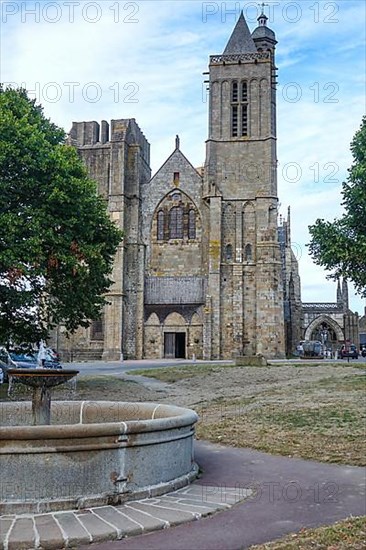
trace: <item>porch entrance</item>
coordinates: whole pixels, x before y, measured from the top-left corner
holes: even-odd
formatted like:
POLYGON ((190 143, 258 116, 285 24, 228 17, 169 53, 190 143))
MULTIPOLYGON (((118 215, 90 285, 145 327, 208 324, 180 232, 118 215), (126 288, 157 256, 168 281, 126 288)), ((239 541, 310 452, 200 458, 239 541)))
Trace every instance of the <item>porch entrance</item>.
POLYGON ((164 358, 186 358, 186 334, 182 332, 164 332, 164 358))

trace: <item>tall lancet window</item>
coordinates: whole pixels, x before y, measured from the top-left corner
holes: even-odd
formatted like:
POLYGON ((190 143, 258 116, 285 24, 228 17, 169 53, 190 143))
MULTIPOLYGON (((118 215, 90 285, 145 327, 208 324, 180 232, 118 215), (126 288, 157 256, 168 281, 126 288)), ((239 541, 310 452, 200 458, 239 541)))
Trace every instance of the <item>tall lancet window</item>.
POLYGON ((248 85, 246 81, 243 81, 241 87, 241 136, 244 137, 248 136, 248 85))
POLYGON ((179 239, 183 238, 183 210, 181 206, 171 208, 169 215, 169 235, 170 239, 179 239))
POLYGON ((238 101, 238 83, 237 81, 233 81, 232 84, 232 101, 233 103, 237 103, 238 101))
POLYGON ((196 215, 194 210, 190 208, 188 215, 188 239, 195 239, 196 237, 196 215))
POLYGON ((233 137, 237 137, 238 135, 238 104, 239 94, 238 84, 237 80, 232 82, 231 95, 231 136, 233 137))
POLYGON ((247 137, 249 134, 249 93, 247 81, 237 82, 239 81, 234 80, 231 85, 231 137, 247 137))
POLYGON ((160 240, 164 240, 164 213, 161 209, 158 213, 157 220, 157 239, 160 240))

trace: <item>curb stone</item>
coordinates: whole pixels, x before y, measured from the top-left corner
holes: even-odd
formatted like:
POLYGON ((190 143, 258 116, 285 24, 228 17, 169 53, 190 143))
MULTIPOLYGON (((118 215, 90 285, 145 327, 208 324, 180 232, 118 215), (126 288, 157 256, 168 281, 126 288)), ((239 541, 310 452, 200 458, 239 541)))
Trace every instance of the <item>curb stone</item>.
POLYGON ((57 550, 74 548, 79 545, 110 540, 117 540, 186 523, 213 514, 218 511, 228 509, 237 503, 247 499, 252 495, 252 490, 226 488, 216 494, 216 486, 200 485, 196 482, 191 485, 161 496, 133 501, 117 506, 102 506, 87 509, 34 514, 0 516, 0 550, 57 550))

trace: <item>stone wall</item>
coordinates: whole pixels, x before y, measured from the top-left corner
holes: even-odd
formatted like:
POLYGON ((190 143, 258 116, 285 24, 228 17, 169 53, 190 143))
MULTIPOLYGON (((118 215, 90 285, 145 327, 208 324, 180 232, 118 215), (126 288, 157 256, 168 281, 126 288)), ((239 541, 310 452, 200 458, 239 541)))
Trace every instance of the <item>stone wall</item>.
MULTIPOLYGON (((134 119, 112 120, 110 124, 105 121, 100 125, 96 122, 74 122, 69 135, 69 143, 76 147, 87 168, 90 177, 97 182, 99 192, 107 201, 107 207, 112 220, 124 231, 124 239, 119 247, 115 258, 112 275, 113 283, 110 288, 107 297, 109 305, 104 308, 103 342, 92 343, 90 329, 80 329, 73 337, 73 348, 80 350, 96 347, 103 349, 103 358, 107 360, 119 360, 122 352, 125 357, 142 357, 143 333, 143 306, 144 266, 145 248, 142 241, 141 223, 142 213, 140 195, 140 188, 150 180, 150 146, 134 119)), ((65 345, 65 352, 69 346, 65 345)))

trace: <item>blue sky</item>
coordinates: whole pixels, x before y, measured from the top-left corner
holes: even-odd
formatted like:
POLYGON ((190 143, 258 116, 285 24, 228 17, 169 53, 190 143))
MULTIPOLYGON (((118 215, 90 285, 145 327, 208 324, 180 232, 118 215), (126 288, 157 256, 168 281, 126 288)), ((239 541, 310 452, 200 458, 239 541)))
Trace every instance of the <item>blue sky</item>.
MULTIPOLYGON (((182 151, 196 167, 204 163, 207 132, 207 102, 203 72, 207 71, 209 55, 222 53, 242 8, 251 31, 261 10, 256 2, 153 1, 54 1, 22 2, 1 0, 1 50, 0 81, 25 85, 43 105, 47 116, 68 131, 73 121, 135 117, 150 143, 152 167, 154 173, 173 150, 175 135, 180 134, 182 151)), ((308 227, 318 217, 332 219, 341 214, 341 184, 352 161, 349 145, 365 111, 365 35, 366 3, 361 0, 307 1, 283 1, 266 2, 265 10, 269 18, 268 26, 274 30, 278 41, 276 60, 278 68, 278 192, 283 215, 291 205, 293 248, 299 260, 303 301, 335 301, 335 283, 327 281, 325 272, 313 264, 307 253, 308 227)), ((365 302, 351 295, 351 307, 361 313, 365 302)))

